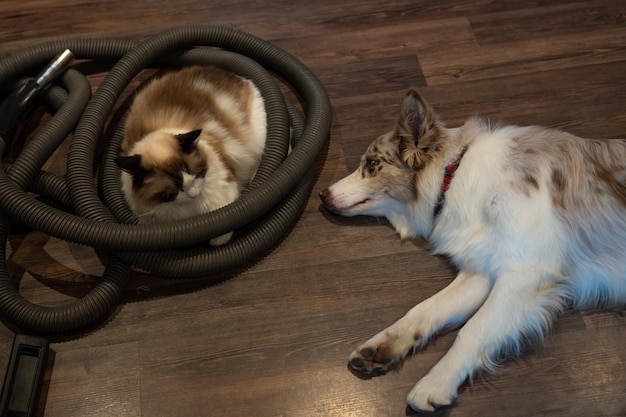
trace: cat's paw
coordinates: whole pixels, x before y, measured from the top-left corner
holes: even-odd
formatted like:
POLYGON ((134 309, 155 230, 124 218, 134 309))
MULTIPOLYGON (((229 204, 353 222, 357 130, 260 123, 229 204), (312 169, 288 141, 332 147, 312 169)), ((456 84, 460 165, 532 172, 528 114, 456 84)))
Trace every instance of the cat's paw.
POLYGON ((233 233, 234 232, 229 232, 229 233, 219 236, 210 240, 209 243, 212 246, 220 246, 229 242, 232 237, 233 233))

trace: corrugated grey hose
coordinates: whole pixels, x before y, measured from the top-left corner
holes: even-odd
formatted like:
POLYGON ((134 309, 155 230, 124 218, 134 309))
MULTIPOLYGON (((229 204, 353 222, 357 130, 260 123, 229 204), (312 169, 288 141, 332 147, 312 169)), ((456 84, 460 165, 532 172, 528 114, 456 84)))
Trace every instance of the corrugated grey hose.
MULTIPOLYGON (((21 328, 37 333, 57 333, 77 329, 106 316, 119 299, 126 285, 131 265, 168 277, 207 276, 248 262, 269 249, 291 228, 308 200, 314 180, 314 165, 328 138, 331 124, 331 108, 326 92, 317 78, 297 59, 269 43, 244 32, 217 26, 192 26, 169 30, 140 42, 115 39, 92 39, 57 41, 34 46, 0 61, 0 87, 41 67, 64 49, 70 49, 78 59, 101 60, 118 60, 91 98, 89 85, 82 75, 69 68, 59 79, 65 89, 56 87, 49 90, 48 101, 58 109, 47 125, 30 141, 12 165, 0 168, 0 211, 4 218, 61 239, 113 252, 101 280, 88 294, 67 304, 53 307, 39 306, 26 301, 11 283, 6 264, 7 221, 0 221, 0 314, 8 321, 21 328), (237 201, 221 209, 188 220, 148 225, 137 224, 129 210, 120 189, 119 171, 113 160, 118 153, 123 134, 121 124, 115 129, 98 164, 95 154, 107 121, 124 89, 141 70, 157 63, 171 65, 216 64, 253 80, 264 97, 268 120, 268 137, 263 159, 254 180, 237 201), (65 178, 40 171, 43 164, 72 131, 74 136, 69 151, 65 178), (274 72, 289 84, 301 98, 306 116, 289 106, 268 70, 274 72), (208 239, 241 228, 245 230, 224 246, 209 248, 208 239), (33 192, 70 208, 61 210, 34 198, 33 192), (287 155, 291 129, 292 151, 287 155)), ((0 156, 11 145, 0 138, 0 156)))

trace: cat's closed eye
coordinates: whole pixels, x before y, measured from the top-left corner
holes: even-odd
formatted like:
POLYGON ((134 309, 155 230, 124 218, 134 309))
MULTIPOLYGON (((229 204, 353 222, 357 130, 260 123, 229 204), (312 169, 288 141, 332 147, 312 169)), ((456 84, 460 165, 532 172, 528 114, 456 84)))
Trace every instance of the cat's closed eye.
POLYGON ((176 200, 177 197, 179 193, 179 190, 172 188, 168 188, 156 194, 155 193, 154 199, 159 202, 165 203, 166 202, 170 202, 176 200))

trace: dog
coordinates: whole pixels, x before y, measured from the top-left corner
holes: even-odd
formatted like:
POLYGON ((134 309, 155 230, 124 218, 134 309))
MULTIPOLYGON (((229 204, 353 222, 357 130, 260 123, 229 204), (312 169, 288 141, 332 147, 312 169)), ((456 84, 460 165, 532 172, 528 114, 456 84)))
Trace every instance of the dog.
POLYGON ((541 340, 555 317, 565 309, 621 305, 626 302, 626 139, 585 139, 560 131, 538 126, 514 126, 496 125, 477 117, 470 118, 460 127, 448 128, 416 89, 410 89, 404 97, 395 129, 375 139, 362 157, 359 167, 354 172, 319 193, 325 209, 342 216, 366 215, 386 218, 403 240, 421 236, 431 242, 433 253, 447 256, 460 273, 444 290, 412 308, 405 316, 358 347, 348 358, 348 367, 355 375, 365 378, 381 375, 398 367, 405 359, 424 347, 434 335, 446 329, 461 327, 453 345, 441 360, 412 388, 407 398, 408 405, 416 411, 433 411, 438 407, 449 405, 457 398, 459 386, 478 372, 494 370, 500 358, 518 356, 526 340, 541 340))

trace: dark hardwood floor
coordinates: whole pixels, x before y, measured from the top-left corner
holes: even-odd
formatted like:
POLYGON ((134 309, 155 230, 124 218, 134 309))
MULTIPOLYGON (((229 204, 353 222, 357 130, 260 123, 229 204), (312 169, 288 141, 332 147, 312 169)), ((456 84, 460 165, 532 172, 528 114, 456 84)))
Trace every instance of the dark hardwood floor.
MULTIPOLYGON (((456 275, 444 259, 431 256, 424 241, 403 242, 383 220, 361 218, 341 219, 321 211, 317 192, 355 168, 362 152, 373 138, 393 125, 403 92, 410 86, 419 87, 451 127, 476 113, 509 123, 540 124, 564 129, 585 137, 626 137, 626 1, 609 0, 461 1, 456 0, 340 1, 290 1, 113 0, 26 0, 0 2, 0 57, 47 40, 74 37, 120 37, 139 39, 169 28, 191 24, 215 24, 234 27, 264 38, 299 58, 322 80, 332 101, 334 119, 327 152, 321 157, 319 177, 307 206, 297 224, 274 249, 245 268, 220 275, 221 280, 174 280, 133 274, 123 300, 104 325, 73 335, 52 338, 53 365, 46 374, 40 404, 39 416, 183 417, 198 416, 315 416, 390 417, 407 415, 405 397, 415 382, 429 370, 452 344, 456 333, 445 334, 405 364, 401 371, 364 382, 347 371, 346 356, 359 344, 403 315, 409 308, 443 288, 456 275)), ((463 386, 455 405, 436 414, 449 417, 572 416, 587 417, 626 416, 626 318, 623 311, 584 312, 570 311, 559 319, 543 345, 538 345, 518 360, 505 362, 497 375, 484 375, 463 386)), ((83 294, 104 271, 94 250, 35 233, 10 236, 8 261, 14 281, 25 298, 48 306, 83 294)), ((5 372, 14 332, 4 324, 0 328, 0 376, 5 372)), ((59 151, 48 164, 50 170, 62 170, 66 155, 59 151)), ((101 73, 89 77, 96 89, 101 73)))

